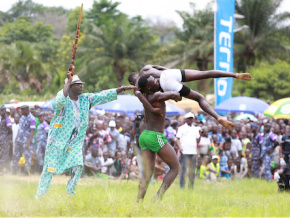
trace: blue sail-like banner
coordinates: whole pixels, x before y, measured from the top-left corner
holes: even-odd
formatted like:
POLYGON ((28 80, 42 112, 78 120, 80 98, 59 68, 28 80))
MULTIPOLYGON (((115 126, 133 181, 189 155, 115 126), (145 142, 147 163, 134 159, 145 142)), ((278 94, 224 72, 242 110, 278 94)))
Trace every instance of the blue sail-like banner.
MULTIPOLYGON (((216 0, 216 4, 215 25, 215 58, 214 62, 216 70, 220 70, 229 72, 233 72, 233 50, 234 28, 234 18, 235 4, 235 0, 216 0)), ((215 87, 215 97, 216 101, 215 106, 219 105, 222 102, 230 98, 232 93, 233 78, 217 78, 214 83, 215 87)))

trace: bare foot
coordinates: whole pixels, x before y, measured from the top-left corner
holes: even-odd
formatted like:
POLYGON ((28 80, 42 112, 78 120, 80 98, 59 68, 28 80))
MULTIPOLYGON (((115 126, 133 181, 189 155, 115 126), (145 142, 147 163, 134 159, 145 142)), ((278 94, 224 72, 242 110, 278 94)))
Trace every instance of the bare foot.
POLYGON ((251 75, 248 73, 239 73, 241 74, 237 73, 236 79, 240 79, 244 80, 249 81, 252 79, 251 75))
POLYGON ((232 130, 235 126, 235 124, 227 120, 226 118, 221 117, 217 119, 220 124, 224 127, 230 130, 232 130))

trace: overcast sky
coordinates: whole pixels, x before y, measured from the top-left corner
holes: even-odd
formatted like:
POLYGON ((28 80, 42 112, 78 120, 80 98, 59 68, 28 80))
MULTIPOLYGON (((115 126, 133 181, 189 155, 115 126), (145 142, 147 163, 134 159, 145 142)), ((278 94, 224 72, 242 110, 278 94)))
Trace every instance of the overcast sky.
MULTIPOLYGON (((154 19, 159 18, 174 21, 180 27, 182 23, 180 16, 174 11, 178 10, 187 11, 189 10, 189 2, 193 2, 197 4, 197 8, 202 9, 210 2, 212 2, 215 0, 152 0, 117 0, 117 1, 122 3, 118 7, 120 11, 121 11, 131 16, 141 15, 145 19, 149 18, 154 19)), ((33 2, 39 3, 48 6, 63 6, 64 8, 71 9, 81 5, 83 3, 86 10, 90 9, 93 3, 93 0, 33 0, 33 2)), ((1 0, 1 5, 0 10, 5 12, 10 9, 12 5, 19 0, 1 0)), ((280 8, 280 11, 290 11, 290 0, 284 0, 280 8)), ((114 3, 116 0, 113 0, 114 3)))

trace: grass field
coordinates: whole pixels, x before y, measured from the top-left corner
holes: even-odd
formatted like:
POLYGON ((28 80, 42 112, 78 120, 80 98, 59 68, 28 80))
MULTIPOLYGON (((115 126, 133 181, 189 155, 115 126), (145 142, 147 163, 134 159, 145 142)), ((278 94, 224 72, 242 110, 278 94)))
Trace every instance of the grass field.
POLYGON ((136 198, 138 185, 138 181, 118 181, 97 179, 89 177, 81 179, 76 190, 77 194, 71 198, 65 193, 66 183, 69 177, 59 176, 54 176, 52 182, 51 188, 46 196, 38 200, 34 199, 39 179, 39 176, 19 177, 8 175, 0 176, 0 216, 47 216, 68 216, 87 217, 92 216, 113 217, 150 216, 167 217, 199 216, 197 217, 237 216, 242 217, 247 216, 264 216, 271 217, 290 216, 290 193, 277 193, 277 186, 275 182, 269 183, 265 181, 254 179, 248 179, 213 183, 197 180, 193 190, 186 188, 181 190, 178 185, 179 177, 168 191, 161 202, 152 202, 151 200, 161 184, 161 182, 155 182, 151 183, 144 201, 140 203, 136 203, 136 198))

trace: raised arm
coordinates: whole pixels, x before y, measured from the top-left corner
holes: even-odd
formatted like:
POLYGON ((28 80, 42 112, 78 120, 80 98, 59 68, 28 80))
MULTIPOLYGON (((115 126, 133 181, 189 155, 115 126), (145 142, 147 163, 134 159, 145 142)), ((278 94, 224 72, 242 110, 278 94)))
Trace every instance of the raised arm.
POLYGON ((162 115, 162 112, 160 108, 154 108, 149 102, 145 96, 139 91, 135 91, 134 93, 137 98, 138 96, 138 98, 143 105, 144 108, 148 109, 148 110, 156 115, 162 115))
POLYGON ((153 94, 153 95, 148 98, 149 102, 151 103, 156 102, 160 102, 165 101, 171 99, 176 100, 174 101, 178 101, 182 100, 180 98, 180 93, 176 91, 169 91, 165 92, 157 92, 153 94))

